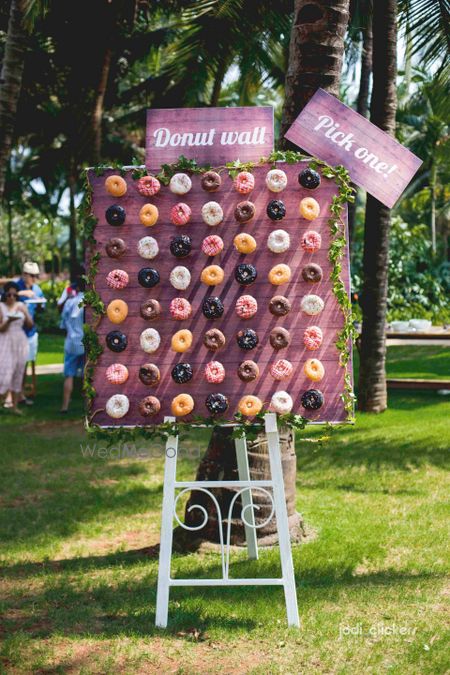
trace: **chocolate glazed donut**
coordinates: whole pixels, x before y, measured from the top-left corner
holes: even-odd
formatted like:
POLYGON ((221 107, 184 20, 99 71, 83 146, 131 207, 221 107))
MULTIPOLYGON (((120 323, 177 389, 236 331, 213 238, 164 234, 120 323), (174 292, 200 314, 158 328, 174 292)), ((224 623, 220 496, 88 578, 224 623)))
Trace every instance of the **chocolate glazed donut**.
POLYGON ((138 280, 139 284, 145 288, 151 288, 158 284, 160 280, 160 276, 158 271, 156 269, 147 267, 149 268, 143 268, 139 271, 138 276, 138 280))
POLYGON ((159 383, 160 379, 160 372, 158 367, 154 364, 150 363, 146 363, 140 367, 139 372, 139 378, 141 382, 145 385, 150 386, 155 386, 159 383))
POLYGON ((161 308, 160 304, 157 300, 153 299, 148 299, 141 303, 140 308, 140 314, 143 319, 148 320, 154 320, 159 316, 161 312, 161 308))
POLYGON ((323 273, 322 269, 319 265, 314 263, 310 263, 305 266, 302 271, 302 277, 304 281, 311 283, 317 283, 321 281, 323 277, 323 273))
POLYGON ((249 201, 245 201, 238 203, 235 209, 234 214, 236 221, 240 223, 246 223, 250 221, 254 216, 256 211, 253 203, 249 201))
POLYGON ((158 413, 161 407, 160 401, 156 397, 152 396, 148 396, 140 401, 138 408, 140 414, 144 417, 148 417, 158 413))
POLYGON ((212 351, 216 351, 225 345, 226 340, 224 334, 218 329, 212 329, 209 330, 205 333, 203 343, 208 350, 212 351))
POLYGON ((217 414, 224 413, 228 408, 228 400, 226 396, 220 393, 212 393, 207 396, 205 403, 206 407, 211 414, 217 414))
POLYGON ((280 295, 277 295, 272 298, 269 303, 269 312, 275 316, 284 316, 288 314, 291 309, 291 304, 289 300, 285 297, 280 295))
POLYGON ((127 336, 120 331, 110 331, 106 336, 106 343, 109 349, 114 352, 118 353, 124 351, 127 346, 127 336))
POLYGON ((321 391, 316 389, 311 389, 304 392, 301 398, 301 403, 303 407, 307 410, 317 410, 321 408, 324 401, 324 397, 321 391))
POLYGON ((213 192, 217 190, 221 185, 221 178, 219 174, 214 171, 208 171, 203 174, 201 181, 201 185, 202 189, 208 192, 213 192))
POLYGON ((291 341, 289 331, 282 327, 275 327, 271 332, 269 338, 270 343, 273 349, 278 350, 288 347, 291 341))
POLYGON ((119 238, 112 238, 105 244, 105 248, 107 255, 111 258, 119 258, 126 252, 127 248, 125 243, 123 239, 119 238))
POLYGON ((244 382, 250 382, 256 379, 259 375, 259 367, 254 361, 250 360, 244 360, 239 366, 237 370, 238 377, 244 382))
POLYGON ((105 215, 106 221, 112 226, 118 226, 122 225, 125 221, 126 215, 125 209, 118 205, 112 205, 106 210, 105 215))

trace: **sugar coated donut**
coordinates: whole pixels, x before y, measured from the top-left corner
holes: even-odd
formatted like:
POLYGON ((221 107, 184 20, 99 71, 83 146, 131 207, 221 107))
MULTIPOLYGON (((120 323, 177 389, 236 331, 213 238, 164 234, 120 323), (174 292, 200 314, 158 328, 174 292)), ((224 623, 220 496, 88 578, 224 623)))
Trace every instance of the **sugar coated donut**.
POLYGON ((207 192, 214 192, 220 188, 221 184, 221 177, 217 172, 213 171, 207 171, 202 175, 201 182, 201 188, 207 192))
POLYGON ((193 375, 193 371, 192 366, 188 363, 178 363, 172 368, 171 375, 173 380, 177 383, 182 384, 186 383, 192 379, 193 375))
POLYGON ((206 348, 211 351, 216 351, 225 345, 226 339, 224 335, 220 330, 214 328, 207 331, 204 336, 203 343, 206 348))
POLYGON ((184 329, 178 331, 172 336, 171 343, 171 349, 176 352, 181 353, 185 352, 192 346, 193 336, 190 330, 184 329))
POLYGON ((275 253, 281 253, 287 251, 290 247, 290 236, 285 230, 279 229, 271 232, 268 237, 267 241, 267 245, 270 250, 275 253))
POLYGON ((138 406, 139 413, 144 417, 149 417, 154 415, 158 413, 161 409, 161 405, 159 399, 154 396, 147 396, 141 400, 138 406))
POLYGON ((256 250, 257 246, 256 240, 250 234, 244 233, 240 233, 234 237, 233 243, 236 250, 243 254, 247 254, 251 253, 256 250))
POLYGON ((137 182, 136 188, 140 195, 147 197, 152 197, 156 195, 160 190, 161 186, 159 181, 156 177, 152 176, 142 176, 137 182))
POLYGON ((321 181, 320 174, 316 171, 308 167, 299 173, 298 180, 299 184, 303 187, 309 189, 314 189, 319 186, 321 181))
POLYGON ((321 281, 323 277, 323 273, 322 269, 319 265, 312 263, 305 265, 302 271, 302 276, 303 280, 309 283, 317 283, 321 281))
POLYGON ((303 336, 303 342, 306 348, 311 351, 319 349, 322 343, 323 339, 323 335, 322 331, 319 327, 315 326, 310 326, 305 329, 303 336))
POLYGON ((247 319, 252 317, 256 314, 258 307, 256 299, 250 295, 243 295, 238 298, 236 302, 235 309, 237 316, 243 319, 247 319))
POLYGON ((211 414, 220 414, 226 412, 229 406, 228 400, 226 396, 220 393, 213 393, 208 395, 205 401, 205 405, 208 410, 211 414))
POLYGON ((156 329, 148 328, 141 332, 140 339, 140 343, 141 349, 147 353, 153 353, 157 351, 159 347, 161 342, 161 338, 159 333, 156 329))
POLYGON ((286 414, 291 412, 293 405, 293 401, 291 396, 285 391, 278 391, 273 394, 270 404, 270 409, 275 412, 279 414, 286 414))
POLYGON ((194 400, 190 395, 186 394, 180 394, 174 398, 171 403, 171 410, 173 415, 178 417, 187 415, 193 411, 194 407, 194 400))
POLYGON ((169 277, 171 285, 178 290, 183 290, 187 289, 191 281, 191 276, 190 272, 186 267, 182 266, 177 266, 171 270, 170 277, 169 277))
POLYGON ((261 411, 262 407, 262 402, 257 396, 248 395, 241 398, 239 402, 238 408, 240 413, 245 416, 253 416, 257 414, 261 411))
POLYGON ((291 362, 285 359, 280 359, 271 365, 270 369, 270 373, 272 377, 278 381, 282 381, 286 380, 290 378, 293 372, 293 366, 291 362))
POLYGON ((172 300, 169 307, 170 314, 173 319, 178 320, 186 320, 191 316, 192 310, 191 304, 185 298, 181 298, 177 297, 172 300))
POLYGON ((235 188, 238 193, 243 194, 247 194, 253 190, 255 185, 255 180, 253 174, 247 171, 242 171, 236 176, 233 182, 235 188))
POLYGON ((110 350, 117 353, 125 350, 127 346, 128 342, 126 335, 120 331, 110 331, 106 336, 105 340, 107 345, 110 350))
POLYGON ((280 192, 286 188, 287 184, 287 176, 285 172, 279 169, 272 169, 267 173, 266 178, 266 185, 268 189, 272 192, 276 193, 280 192))
POLYGON ((210 256, 214 256, 221 252, 224 247, 224 243, 222 239, 217 235, 210 235, 203 240, 202 245, 202 251, 205 255, 210 256))
POLYGON ((115 394, 108 399, 105 406, 106 412, 110 417, 118 419, 124 417, 128 413, 129 407, 129 400, 127 396, 120 394, 115 394))
POLYGON ((302 249, 309 253, 313 253, 319 250, 321 246, 322 240, 321 236, 317 231, 311 230, 306 232, 303 236, 301 241, 301 245, 302 249))
POLYGON ((105 188, 107 192, 111 195, 116 197, 120 197, 124 195, 127 191, 127 184, 123 177, 116 175, 112 175, 107 177, 105 181, 105 188))
POLYGON ((187 194, 191 190, 192 186, 192 182, 190 178, 187 174, 183 173, 177 173, 172 176, 169 184, 169 188, 171 192, 178 195, 182 195, 187 194))
POLYGON ((324 306, 324 301, 319 296, 312 294, 303 297, 301 303, 301 310, 307 314, 311 316, 319 314, 323 310, 324 306))
POLYGON ((153 237, 147 236, 142 238, 138 241, 137 250, 139 256, 145 259, 153 259, 158 255, 159 251, 159 247, 157 241, 153 237))
POLYGON ((281 200, 273 200, 269 202, 267 207, 266 212, 268 216, 271 220, 281 220, 285 217, 286 213, 286 208, 284 204, 281 200))
POLYGON ((142 302, 140 306, 140 314, 143 319, 148 320, 155 320, 161 313, 161 306, 159 302, 155 299, 150 298, 142 302))
POLYGON ((269 310, 272 315, 277 316, 285 316, 290 312, 291 308, 291 302, 285 297, 281 295, 276 295, 270 300, 269 305, 269 310))
POLYGON ((127 247, 123 239, 119 238, 112 238, 105 244, 105 248, 107 255, 111 258, 119 258, 127 251, 127 247))
POLYGON ((210 265, 202 270, 201 277, 201 282, 209 286, 215 286, 223 282, 224 278, 224 270, 217 265, 210 265))
POLYGON ((201 212, 202 218, 205 223, 210 226, 216 226, 222 222, 223 218, 223 211, 221 205, 214 201, 209 201, 202 206, 201 212))
POLYGON ((171 217, 172 223, 178 226, 185 225, 190 221, 191 215, 191 209, 187 204, 180 202, 173 206, 171 210, 171 217))
POLYGON ((307 410, 317 410, 321 408, 324 402, 324 397, 321 391, 315 389, 311 389, 304 392, 301 398, 301 403, 303 407, 307 410))
POLYGON ((320 360, 312 358, 306 361, 304 365, 304 372, 307 377, 314 382, 318 382, 322 380, 325 374, 325 370, 323 365, 320 360))
POLYGON ((288 330, 281 326, 277 326, 272 329, 269 336, 269 341, 272 348, 276 350, 280 350, 288 347, 291 342, 291 338, 288 330))
POLYGON ((116 269, 109 272, 106 278, 106 283, 110 288, 117 289, 123 289, 128 285, 129 281, 129 277, 126 271, 120 269, 116 269))
POLYGON ((241 223, 246 223, 250 221, 254 216, 256 212, 255 206, 252 202, 248 201, 244 201, 237 204, 234 212, 234 216, 237 222, 241 223))
POLYGON ((308 197, 304 198, 300 201, 299 209, 300 215, 307 220, 311 221, 317 218, 320 214, 320 207, 318 203, 313 197, 308 197))
POLYGON ((207 319, 216 319, 220 318, 223 314, 224 310, 224 306, 221 300, 216 296, 210 296, 203 301, 202 306, 202 311, 204 315, 207 319))
POLYGON ((241 349, 248 350, 253 350, 257 346, 259 341, 256 332, 252 329, 246 329, 238 331, 236 335, 237 344, 241 349))
POLYGON ((126 213, 124 208, 118 205, 112 205, 106 210, 105 215, 106 221, 112 226, 119 226, 124 224, 126 217, 126 213))
POLYGON ((272 268, 269 272, 268 277, 270 283, 274 285, 282 285, 289 282, 291 278, 291 270, 289 266, 285 264, 278 264, 272 268))
POLYGON ((129 374, 128 370, 126 366, 120 363, 114 363, 109 366, 106 371, 106 378, 109 383, 114 384, 123 384, 128 380, 129 374))
POLYGON ((127 318, 128 312, 128 305, 122 300, 118 299, 114 299, 108 304, 106 312, 108 318, 112 323, 119 324, 123 322, 127 318))
POLYGON ((225 378, 225 369, 221 362, 216 361, 212 361, 206 364, 204 373, 206 379, 208 383, 221 383, 225 378))
POLYGON ((148 227, 154 226, 158 220, 159 216, 159 212, 157 207, 153 204, 147 203, 142 206, 139 213, 140 222, 145 226, 148 227))
POLYGON ((257 276, 257 270, 253 265, 249 264, 242 263, 237 265, 235 269, 235 278, 238 283, 246 286, 252 284, 256 280, 257 276))
POLYGON ((138 273, 138 281, 141 286, 145 288, 152 288, 157 285, 160 281, 160 277, 159 273, 156 269, 149 267, 143 267, 138 273))
POLYGON ((188 256, 191 251, 192 247, 191 238, 187 235, 180 235, 173 238, 172 239, 169 246, 172 255, 177 258, 183 258, 188 256))
POLYGON ((159 383, 160 379, 160 372, 158 367, 154 364, 150 363, 147 363, 142 365, 139 369, 139 378, 142 383, 147 386, 155 386, 159 383))
POLYGON ((259 374, 259 368, 257 364, 252 360, 245 360, 238 365, 237 373, 240 380, 244 382, 249 382, 253 381, 258 378, 259 374))

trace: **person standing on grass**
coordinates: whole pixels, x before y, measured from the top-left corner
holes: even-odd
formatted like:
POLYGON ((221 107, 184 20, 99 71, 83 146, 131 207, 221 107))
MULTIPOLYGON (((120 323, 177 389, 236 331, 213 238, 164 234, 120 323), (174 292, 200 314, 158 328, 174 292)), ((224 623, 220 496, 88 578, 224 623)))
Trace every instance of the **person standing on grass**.
POLYGON ((25 304, 19 300, 19 285, 12 281, 5 284, 0 301, 0 397, 2 398, 11 391, 12 401, 11 413, 24 414, 18 407, 18 403, 22 390, 23 380, 29 349, 28 341, 24 330, 33 328, 33 320, 25 304))
MULTIPOLYGON (((17 282, 19 289, 19 299, 25 303, 33 321, 31 328, 24 327, 25 333, 28 339, 29 351, 27 362, 31 362, 33 383, 33 390, 35 387, 35 366, 38 349, 38 334, 36 326, 34 322, 35 314, 40 305, 35 301, 44 299, 44 295, 40 287, 36 282, 40 274, 39 265, 35 262, 25 262, 23 266, 21 278, 17 282)), ((32 406, 34 402, 32 398, 27 398, 23 391, 19 401, 32 406)))
POLYGON ((64 347, 64 374, 63 399, 61 413, 67 413, 69 406, 74 384, 74 377, 82 377, 84 365, 84 347, 82 341, 83 337, 84 311, 80 304, 83 301, 85 284, 83 278, 79 277, 76 281, 76 293, 67 298, 65 301, 61 317, 61 327, 66 330, 66 337, 64 347))

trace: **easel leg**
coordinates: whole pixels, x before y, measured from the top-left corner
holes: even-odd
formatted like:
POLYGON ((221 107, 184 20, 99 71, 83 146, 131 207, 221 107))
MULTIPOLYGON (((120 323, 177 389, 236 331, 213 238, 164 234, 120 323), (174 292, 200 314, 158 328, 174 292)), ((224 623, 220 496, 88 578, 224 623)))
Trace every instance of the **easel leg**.
MULTIPOLYGON (((156 608, 156 615, 155 626, 162 628, 166 628, 168 619, 169 585, 173 535, 173 514, 175 491, 176 470, 178 447, 178 436, 172 436, 167 439, 166 445, 162 512, 159 563, 156 608)), ((175 422, 175 418, 171 417, 166 417, 164 422, 175 422)))
MULTIPOLYGON (((257 533, 254 527, 255 523, 251 490, 244 491, 241 495, 242 506, 244 510, 245 517, 249 525, 244 523, 248 554, 249 559, 258 559, 257 533)), ((245 436, 235 440, 235 444, 238 470, 239 480, 246 481, 250 480, 250 476, 247 451, 247 445, 245 436)))
POLYGON ((270 413, 265 415, 265 428, 267 437, 270 463, 273 486, 273 491, 282 571, 284 586, 288 625, 298 627, 300 626, 299 618, 293 563, 286 505, 279 438, 276 414, 270 413))

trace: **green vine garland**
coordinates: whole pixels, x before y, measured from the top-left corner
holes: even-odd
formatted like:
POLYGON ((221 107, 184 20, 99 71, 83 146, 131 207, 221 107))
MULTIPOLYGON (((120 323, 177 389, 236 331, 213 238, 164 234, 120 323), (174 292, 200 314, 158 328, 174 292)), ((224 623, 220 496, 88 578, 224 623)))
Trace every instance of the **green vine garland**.
MULTIPOLYGON (((329 260, 332 266, 330 278, 333 283, 332 289, 344 317, 344 325, 338 336, 335 344, 339 352, 339 362, 344 371, 344 391, 341 395, 347 416, 347 422, 354 423, 355 398, 351 383, 349 342, 354 342, 356 335, 353 324, 351 303, 342 280, 342 260, 346 248, 345 225, 342 216, 347 203, 354 201, 354 192, 347 170, 342 166, 332 167, 322 160, 294 151, 275 151, 267 157, 262 157, 259 161, 242 163, 238 160, 213 169, 220 173, 226 170, 232 179, 241 171, 251 171, 256 167, 269 163, 273 165, 279 160, 291 164, 308 161, 310 167, 321 170, 323 176, 335 180, 339 193, 333 197, 330 209, 332 215, 328 222, 332 241, 329 251, 329 260)), ((194 417, 190 423, 179 421, 148 427, 134 427, 130 429, 121 427, 104 429, 92 421, 97 411, 91 412, 92 404, 96 394, 93 383, 95 365, 103 350, 95 329, 105 312, 105 307, 95 288, 95 282, 100 256, 99 252, 93 252, 96 242, 94 235, 97 220, 92 212, 92 190, 86 173, 84 202, 80 207, 84 215, 84 237, 92 253, 89 272, 86 277, 87 289, 85 296, 85 305, 90 307, 95 319, 95 326, 85 325, 84 343, 86 351, 84 390, 88 408, 86 427, 89 433, 98 438, 106 438, 112 442, 130 441, 136 438, 151 440, 158 438, 164 440, 173 435, 183 436, 183 432, 196 425, 212 428, 221 424, 220 418, 194 417)), ((160 170, 155 176, 166 186, 174 174, 181 171, 193 174, 201 174, 211 169, 211 165, 199 165, 195 160, 180 156, 176 163, 162 165, 160 170)), ((234 415, 233 438, 244 436, 251 441, 264 427, 264 416, 267 411, 262 411, 250 421, 239 412, 234 415)), ((310 421, 306 418, 296 414, 278 415, 279 424, 302 431, 310 421)), ((91 169, 96 176, 102 176, 106 170, 115 169, 123 176, 127 173, 121 166, 101 165, 91 169)), ((134 181, 149 174, 146 167, 131 168, 134 181)), ((336 425, 324 423, 328 435, 336 425)), ((314 441, 327 440, 326 435, 314 441)), ((230 423, 223 419, 222 423, 230 423)))

